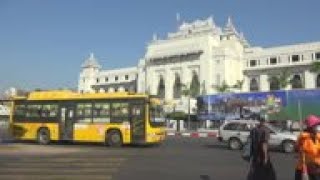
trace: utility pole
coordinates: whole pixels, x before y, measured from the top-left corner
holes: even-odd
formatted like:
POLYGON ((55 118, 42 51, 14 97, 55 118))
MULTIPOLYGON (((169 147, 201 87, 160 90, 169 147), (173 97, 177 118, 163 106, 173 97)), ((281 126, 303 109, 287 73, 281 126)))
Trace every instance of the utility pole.
POLYGON ((191 124, 190 113, 190 93, 188 96, 188 130, 190 130, 190 125, 191 127, 190 122, 191 124))

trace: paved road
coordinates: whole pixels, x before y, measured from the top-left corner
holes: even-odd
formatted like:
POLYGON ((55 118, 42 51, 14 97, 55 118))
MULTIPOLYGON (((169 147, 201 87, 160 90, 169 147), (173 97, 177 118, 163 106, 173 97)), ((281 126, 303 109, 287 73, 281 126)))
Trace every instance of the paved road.
MULTIPOLYGON (((46 147, 33 144, 21 144, 15 145, 16 149, 9 147, 0 147, 0 180, 11 179, 67 179, 103 179, 128 180, 132 179, 137 180, 161 180, 166 179, 171 180, 214 180, 219 179, 238 180, 245 179, 248 164, 240 158, 240 152, 227 150, 225 146, 218 144, 215 140, 207 138, 191 139, 193 138, 169 138, 165 143, 160 146, 154 147, 128 147, 117 149, 110 148, 99 145, 86 144, 68 145, 57 144, 46 147)), ((292 154, 290 155, 274 152, 272 156, 277 172, 279 180, 292 180, 293 170, 295 160, 292 154)))

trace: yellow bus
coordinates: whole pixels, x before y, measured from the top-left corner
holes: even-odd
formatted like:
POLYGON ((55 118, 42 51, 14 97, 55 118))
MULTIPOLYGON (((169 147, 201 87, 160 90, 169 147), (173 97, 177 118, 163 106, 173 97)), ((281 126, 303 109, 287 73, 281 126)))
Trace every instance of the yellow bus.
POLYGON ((70 91, 37 91, 31 93, 25 97, 14 97, 12 100, 12 109, 10 117, 10 121, 13 137, 18 140, 35 140, 40 144, 48 144, 53 141, 67 140, 70 141, 96 142, 102 142, 110 146, 120 146, 124 144, 152 144, 162 142, 165 138, 165 126, 162 106, 159 100, 148 95, 142 94, 133 94, 124 92, 110 93, 77 93, 70 91))

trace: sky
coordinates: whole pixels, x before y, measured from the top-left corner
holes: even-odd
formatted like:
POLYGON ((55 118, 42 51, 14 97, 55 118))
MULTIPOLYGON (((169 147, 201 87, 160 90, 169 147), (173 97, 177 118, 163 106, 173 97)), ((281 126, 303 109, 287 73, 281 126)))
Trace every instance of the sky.
POLYGON ((177 28, 176 14, 179 13, 182 21, 188 22, 213 16, 215 23, 223 27, 230 15, 238 31, 242 31, 249 42, 252 46, 268 47, 298 43, 320 41, 320 25, 319 21, 320 13, 319 9, 320 5, 320 0, 188 0, 89 0, 30 0, 26 1, 10 0, 0 0, 0 93, 11 87, 28 90, 39 89, 77 88, 78 79, 82 64, 90 52, 94 53, 103 69, 110 69, 135 66, 144 55, 146 51, 147 44, 151 41, 153 33, 157 33, 160 38, 165 38, 168 32, 175 32, 177 28))

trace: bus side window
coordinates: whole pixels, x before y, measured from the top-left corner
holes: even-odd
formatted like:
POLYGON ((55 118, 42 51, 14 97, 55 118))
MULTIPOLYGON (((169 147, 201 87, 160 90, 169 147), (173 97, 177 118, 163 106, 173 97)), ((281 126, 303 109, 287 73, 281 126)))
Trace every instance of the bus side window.
POLYGON ((42 113, 43 116, 41 117, 50 118, 56 118, 58 113, 58 105, 56 104, 45 104, 44 106, 43 104, 42 113))
POLYGON ((129 104, 127 103, 122 102, 116 103, 118 102, 113 102, 111 108, 112 106, 111 117, 111 122, 118 123, 120 123, 124 121, 129 121, 129 104))
POLYGON ((110 104, 108 102, 104 102, 102 103, 95 103, 93 109, 93 122, 103 122, 105 123, 110 122, 110 104))
POLYGON ((140 108, 135 106, 135 107, 132 108, 132 115, 135 116, 140 116, 141 114, 141 109, 140 108))
POLYGON ((32 104, 28 104, 26 108, 27 114, 26 112, 26 117, 29 118, 40 118, 41 116, 41 105, 32 104))
POLYGON ((14 110, 14 119, 17 120, 23 120, 24 117, 25 119, 26 113, 26 106, 22 104, 21 105, 19 104, 20 105, 15 105, 14 110))
POLYGON ((77 103, 76 110, 76 122, 81 123, 91 123, 92 117, 92 103, 79 103, 78 105, 77 103))

